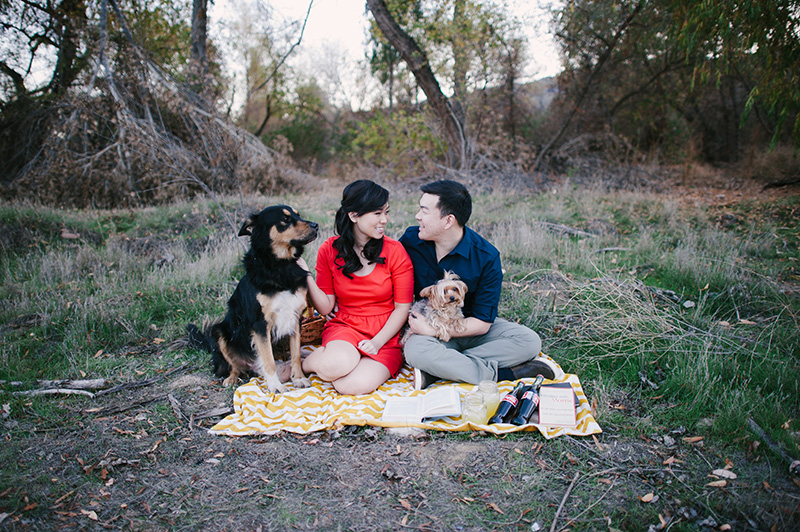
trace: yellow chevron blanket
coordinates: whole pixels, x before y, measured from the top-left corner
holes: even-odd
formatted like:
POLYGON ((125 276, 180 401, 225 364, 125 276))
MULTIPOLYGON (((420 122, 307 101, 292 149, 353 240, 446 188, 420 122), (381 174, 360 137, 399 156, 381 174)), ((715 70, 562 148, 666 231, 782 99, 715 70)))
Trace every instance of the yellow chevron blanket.
MULTIPOLYGON (((404 427, 410 424, 383 422, 381 418, 386 399, 391 396, 407 396, 424 393, 413 389, 413 372, 408 366, 404 366, 397 377, 391 379, 370 395, 344 396, 335 391, 330 383, 322 381, 315 375, 310 376, 312 387, 303 389, 292 389, 282 394, 268 392, 262 378, 255 378, 237 389, 234 396, 234 412, 210 429, 211 434, 238 436, 274 434, 284 431, 304 434, 322 430, 339 428, 345 425, 367 425, 387 427, 404 427)), ((547 440, 564 434, 584 436, 602 432, 600 427, 590 412, 590 406, 577 376, 568 374, 559 382, 569 382, 580 401, 577 411, 577 427, 548 427, 532 424, 518 426, 473 424, 460 418, 446 418, 409 425, 425 429, 447 431, 465 431, 478 430, 498 434, 520 431, 539 431, 547 440)), ((463 393, 473 390, 472 384, 444 382, 435 385, 455 386, 463 393)), ((497 384, 501 394, 512 390, 515 383, 510 381, 502 381, 497 384)))

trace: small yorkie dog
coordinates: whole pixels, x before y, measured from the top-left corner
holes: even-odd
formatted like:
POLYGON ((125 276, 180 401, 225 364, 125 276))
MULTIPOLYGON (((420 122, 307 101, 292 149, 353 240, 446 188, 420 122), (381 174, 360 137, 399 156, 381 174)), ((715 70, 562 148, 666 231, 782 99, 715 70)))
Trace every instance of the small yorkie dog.
MULTIPOLYGON (((450 340, 452 332, 461 332, 465 330, 464 316, 462 310, 467 289, 466 285, 454 272, 446 271, 442 279, 433 284, 421 290, 420 295, 424 298, 414 303, 410 310, 410 315, 421 316, 436 330, 436 337, 445 342, 450 340)), ((412 333, 408 328, 400 341, 403 345, 412 333)))

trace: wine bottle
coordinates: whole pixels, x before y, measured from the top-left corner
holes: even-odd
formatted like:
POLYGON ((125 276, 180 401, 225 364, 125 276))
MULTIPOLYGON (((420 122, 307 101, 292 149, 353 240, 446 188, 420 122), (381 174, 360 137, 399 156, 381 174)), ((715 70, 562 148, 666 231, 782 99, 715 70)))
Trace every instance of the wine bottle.
POLYGON ((513 416, 520 401, 522 391, 525 386, 524 382, 519 382, 512 391, 505 395, 500 402, 494 415, 489 419, 488 424, 501 423, 506 422, 513 416))
POLYGON ((538 388, 543 380, 543 377, 539 374, 533 384, 529 385, 524 388, 519 407, 518 407, 516 415, 511 419, 511 423, 515 425, 521 425, 526 424, 534 411, 538 408, 539 400, 538 388))

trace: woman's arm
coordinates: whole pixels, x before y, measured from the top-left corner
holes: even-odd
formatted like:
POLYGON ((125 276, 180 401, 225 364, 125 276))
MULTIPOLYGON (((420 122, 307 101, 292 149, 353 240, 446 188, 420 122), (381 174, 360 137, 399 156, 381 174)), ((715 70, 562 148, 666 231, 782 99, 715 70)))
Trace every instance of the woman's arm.
POLYGON ((387 321, 378 333, 374 336, 372 340, 365 340, 359 343, 358 347, 364 351, 371 354, 375 354, 393 337, 398 333, 408 318, 411 303, 399 303, 395 302, 394 308, 387 321))
POLYGON ((307 272, 308 278, 308 286, 309 296, 314 306, 321 315, 325 315, 329 314, 333 311, 336 301, 334 295, 329 295, 325 293, 320 289, 310 271, 307 264, 304 259, 301 257, 297 259, 297 264, 307 272))

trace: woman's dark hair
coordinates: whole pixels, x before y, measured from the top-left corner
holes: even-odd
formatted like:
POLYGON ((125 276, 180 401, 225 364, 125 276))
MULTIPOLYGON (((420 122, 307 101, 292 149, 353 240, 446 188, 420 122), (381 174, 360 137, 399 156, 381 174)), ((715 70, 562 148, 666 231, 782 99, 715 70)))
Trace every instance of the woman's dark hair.
MULTIPOLYGON (((352 273, 360 270, 363 266, 354 248, 356 243, 353 228, 354 222, 349 218, 349 213, 354 212, 358 216, 379 210, 388 203, 389 191, 369 180, 357 180, 344 188, 341 204, 335 216, 335 232, 341 236, 332 243, 337 252, 334 262, 349 279, 353 279, 352 273)), ((369 263, 385 264, 385 258, 380 256, 383 245, 383 239, 370 238, 363 250, 363 254, 369 263)))

